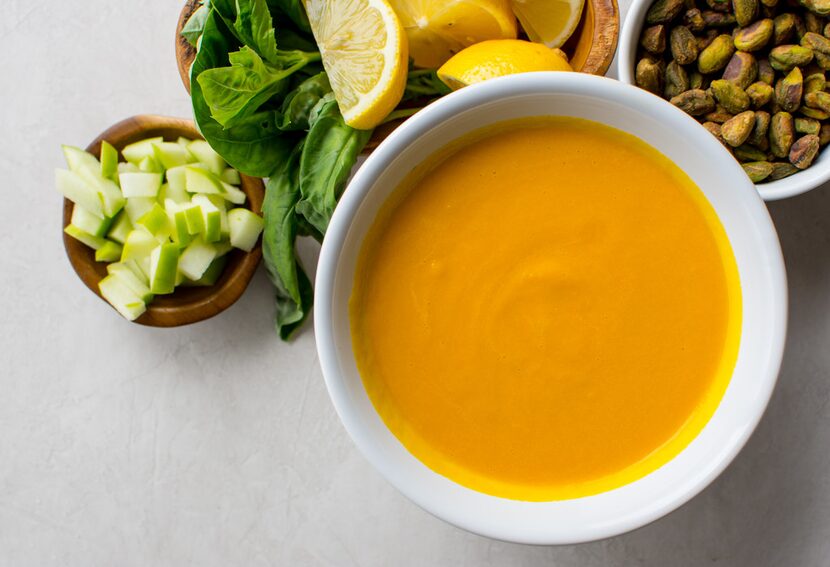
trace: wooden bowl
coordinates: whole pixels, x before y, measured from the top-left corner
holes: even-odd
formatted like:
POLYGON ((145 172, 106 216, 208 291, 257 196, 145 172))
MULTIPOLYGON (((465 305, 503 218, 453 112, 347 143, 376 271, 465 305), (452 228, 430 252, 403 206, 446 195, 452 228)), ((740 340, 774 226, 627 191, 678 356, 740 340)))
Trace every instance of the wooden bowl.
MULTIPOLYGON (((229 253, 226 267, 215 285, 207 287, 178 287, 173 294, 156 296, 147 307, 147 311, 134 321, 139 324, 158 327, 172 327, 184 325, 210 318, 232 305, 243 293, 256 270, 262 256, 261 245, 259 244, 249 253, 235 249, 229 253)), ((120 151, 129 144, 148 137, 163 136, 166 141, 174 141, 180 136, 192 139, 202 139, 192 121, 183 119, 151 115, 139 115, 124 120, 114 125, 98 136, 85 150, 98 156, 103 139, 120 151)), ((101 298, 97 283, 107 275, 106 263, 95 262, 95 251, 63 232, 64 245, 69 259, 76 273, 88 288, 101 298)), ((241 188, 248 197, 247 205, 255 212, 261 214, 264 192, 263 180, 242 175, 241 188)), ((74 206, 73 202, 64 199, 63 226, 67 226, 70 222, 74 206)))
MULTIPOLYGON (((617 0, 586 0, 581 19, 573 34, 562 48, 569 56, 572 67, 577 71, 597 75, 604 75, 611 63, 616 51, 619 33, 619 13, 617 0)), ((186 0, 180 15, 176 30, 175 48, 179 72, 186 90, 190 93, 190 69, 197 52, 181 35, 181 30, 192 14, 200 5, 198 0, 186 0)), ((370 151, 404 121, 400 120, 382 125, 375 130, 364 151, 370 151)))

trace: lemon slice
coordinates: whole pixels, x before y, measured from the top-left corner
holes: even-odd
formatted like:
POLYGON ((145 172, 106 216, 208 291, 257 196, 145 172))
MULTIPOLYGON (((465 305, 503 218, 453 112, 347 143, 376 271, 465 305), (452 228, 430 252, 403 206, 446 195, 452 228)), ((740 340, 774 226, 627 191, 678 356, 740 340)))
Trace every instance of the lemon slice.
POLYGON ((511 10, 509 0, 391 0, 391 4, 399 16, 408 37, 410 54, 416 66, 424 68, 437 68, 455 54, 472 44, 491 39, 516 38, 517 34, 516 18, 511 10))
POLYGON ((437 70, 438 78, 454 90, 492 78, 518 73, 540 71, 573 71, 565 55, 558 49, 551 49, 541 44, 522 40, 491 40, 472 45, 455 55, 437 70))
POLYGON ((580 20, 584 5, 584 0, 511 0, 512 9, 530 39, 536 42, 543 43, 549 47, 554 48, 562 46, 573 33, 580 20))
POLYGON ((358 129, 371 129, 378 125, 399 103, 405 87, 407 75, 408 53, 405 33, 395 12, 386 0, 306 0, 305 4, 312 31, 321 53, 323 64, 346 124, 358 129))

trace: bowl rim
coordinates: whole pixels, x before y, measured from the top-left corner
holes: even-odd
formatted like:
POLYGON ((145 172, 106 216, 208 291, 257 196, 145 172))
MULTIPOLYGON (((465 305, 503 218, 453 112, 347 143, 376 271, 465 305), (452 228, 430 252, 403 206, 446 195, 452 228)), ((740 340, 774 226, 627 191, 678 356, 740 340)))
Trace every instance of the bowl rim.
MULTIPOLYGON (((161 305, 149 303, 146 312, 131 323, 152 327, 176 327, 203 321, 221 313, 236 302, 243 294, 257 269, 262 257, 261 238, 250 252, 235 250, 230 253, 238 257, 232 270, 230 264, 215 285, 203 288, 199 298, 182 305, 161 305)), ((113 144, 119 152, 119 161, 122 161, 121 150, 127 142, 112 142, 113 139, 129 140, 143 135, 147 132, 156 132, 167 129, 175 131, 178 135, 192 139, 203 139, 192 120, 153 114, 143 114, 129 117, 113 124, 97 136, 86 146, 85 151, 96 154, 105 140, 113 144)), ((113 307, 101 296, 98 284, 102 278, 95 266, 103 263, 94 261, 87 247, 62 231, 62 238, 67 258, 75 273, 85 286, 109 306, 113 307)), ((261 215, 264 192, 264 185, 261 179, 239 173, 243 181, 241 188, 248 197, 247 206, 261 215)), ((62 230, 70 223, 75 204, 64 197, 62 211, 62 230)))
MULTIPOLYGON (((773 201, 787 198, 802 194, 817 188, 830 180, 830 153, 824 148, 812 166, 785 178, 771 182, 754 184, 764 201, 773 201)), ((632 0, 628 10, 619 35, 618 56, 618 75, 620 81, 630 85, 635 85, 634 70, 640 33, 642 29, 646 12, 655 0, 632 0)), ((665 100, 661 97, 648 93, 658 99, 665 100)))
MULTIPOLYGON (((783 357, 787 318, 787 283, 780 246, 767 210, 747 178, 744 194, 751 221, 763 227, 760 244, 764 249, 770 294, 774 297, 767 314, 773 323, 769 338, 770 348, 759 359, 764 372, 759 378, 758 389, 748 405, 746 420, 733 426, 734 430, 718 449, 718 454, 700 470, 691 470, 670 495, 634 510, 627 510, 608 520, 588 526, 560 525, 531 525, 521 520, 542 506, 578 503, 586 499, 541 503, 517 502, 477 493, 464 501, 482 505, 467 511, 437 500, 420 486, 414 476, 396 470, 389 456, 383 454, 375 441, 362 432, 361 416, 349 394, 337 350, 334 325, 334 298, 339 259, 353 219, 385 168, 407 145, 452 115, 503 97, 526 93, 540 94, 560 89, 579 94, 589 91, 596 97, 646 108, 653 106, 651 95, 640 89, 610 79, 574 73, 531 73, 497 79, 462 89, 430 105, 390 136, 362 166, 346 190, 332 220, 321 250, 315 288, 315 332, 322 373, 333 404, 344 426, 362 454, 393 486, 426 511, 465 530, 493 538, 512 542, 547 545, 580 543, 618 535, 643 526, 675 510, 708 486, 732 461, 746 443, 763 415, 775 385, 783 357), (493 518, 482 512, 485 506, 506 506, 511 503, 510 513, 505 512, 504 518, 493 518)), ((694 120, 663 100, 661 113, 675 113, 676 120, 694 120)), ((699 141, 715 152, 725 152, 718 142, 707 133, 699 141)), ((660 469, 637 481, 598 496, 624 491, 656 473, 660 469)), ((409 468, 417 467, 417 459, 411 455, 409 468)), ((456 483, 441 476, 445 483, 456 483)), ((471 491, 455 484, 456 489, 471 491)), ((673 459, 678 459, 688 447, 673 459)))

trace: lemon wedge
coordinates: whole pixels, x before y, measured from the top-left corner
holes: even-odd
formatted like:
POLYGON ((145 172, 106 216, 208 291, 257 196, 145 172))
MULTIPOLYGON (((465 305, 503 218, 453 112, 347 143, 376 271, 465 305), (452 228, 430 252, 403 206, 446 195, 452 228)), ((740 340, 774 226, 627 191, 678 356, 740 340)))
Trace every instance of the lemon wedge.
POLYGON ((425 68, 437 68, 454 55, 466 47, 485 40, 517 37, 517 21, 511 9, 509 0, 391 0, 391 4, 400 18, 409 40, 409 50, 415 66, 425 68))
POLYGON ((556 48, 562 46, 573 33, 579 23, 584 6, 584 0, 511 0, 512 9, 530 39, 536 42, 543 43, 549 47, 556 48))
POLYGON ((358 129, 371 129, 378 125, 399 103, 404 91, 407 76, 408 52, 405 32, 395 12, 386 0, 306 0, 305 4, 312 31, 321 53, 323 64, 346 124, 358 129))
POLYGON ((454 90, 492 78, 518 73, 540 71, 573 71, 564 53, 557 49, 551 49, 541 44, 522 40, 491 40, 475 44, 461 51, 439 68, 437 72, 439 79, 454 90))

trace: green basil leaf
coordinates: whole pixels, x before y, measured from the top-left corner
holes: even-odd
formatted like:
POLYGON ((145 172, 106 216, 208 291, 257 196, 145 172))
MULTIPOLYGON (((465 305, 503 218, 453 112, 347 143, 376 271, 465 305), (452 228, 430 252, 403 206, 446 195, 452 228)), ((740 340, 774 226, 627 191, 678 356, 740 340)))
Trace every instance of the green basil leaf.
POLYGON ((438 98, 450 93, 452 90, 439 79, 435 70, 413 70, 408 73, 407 82, 402 101, 438 98))
POLYGON ((299 30, 307 33, 311 33, 311 29, 305 8, 303 4, 302 0, 268 0, 268 4, 272 11, 278 11, 288 17, 299 30))
POLYGON ((271 13, 265 0, 236 0, 236 19, 234 23, 234 31, 243 44, 251 48, 265 60, 273 64, 277 63, 279 57, 271 13))
POLYGON ((281 109, 283 120, 281 127, 284 130, 308 130, 310 126, 310 114, 312 110, 324 96, 332 92, 328 78, 325 71, 306 79, 295 88, 285 97, 281 109))
POLYGON ((271 176, 267 185, 263 207, 265 226, 262 239, 263 245, 263 257, 268 274, 276 289, 276 326, 282 340, 288 340, 294 331, 300 327, 309 314, 313 301, 313 290, 296 253, 295 244, 299 226, 295 208, 300 197, 299 186, 299 164, 302 151, 301 142, 283 161, 271 176))
POLYGON ((198 38, 202 35, 204 28, 210 9, 210 8, 207 2, 200 6, 191 16, 182 28, 181 34, 193 48, 197 47, 198 38))
POLYGON ((335 100, 327 95, 316 106, 310 113, 311 117, 310 129, 305 141, 300 162, 299 182, 301 198, 296 207, 297 211, 320 233, 325 233, 335 207, 360 152, 369 140, 372 132, 368 130, 357 130, 346 125, 335 100))

